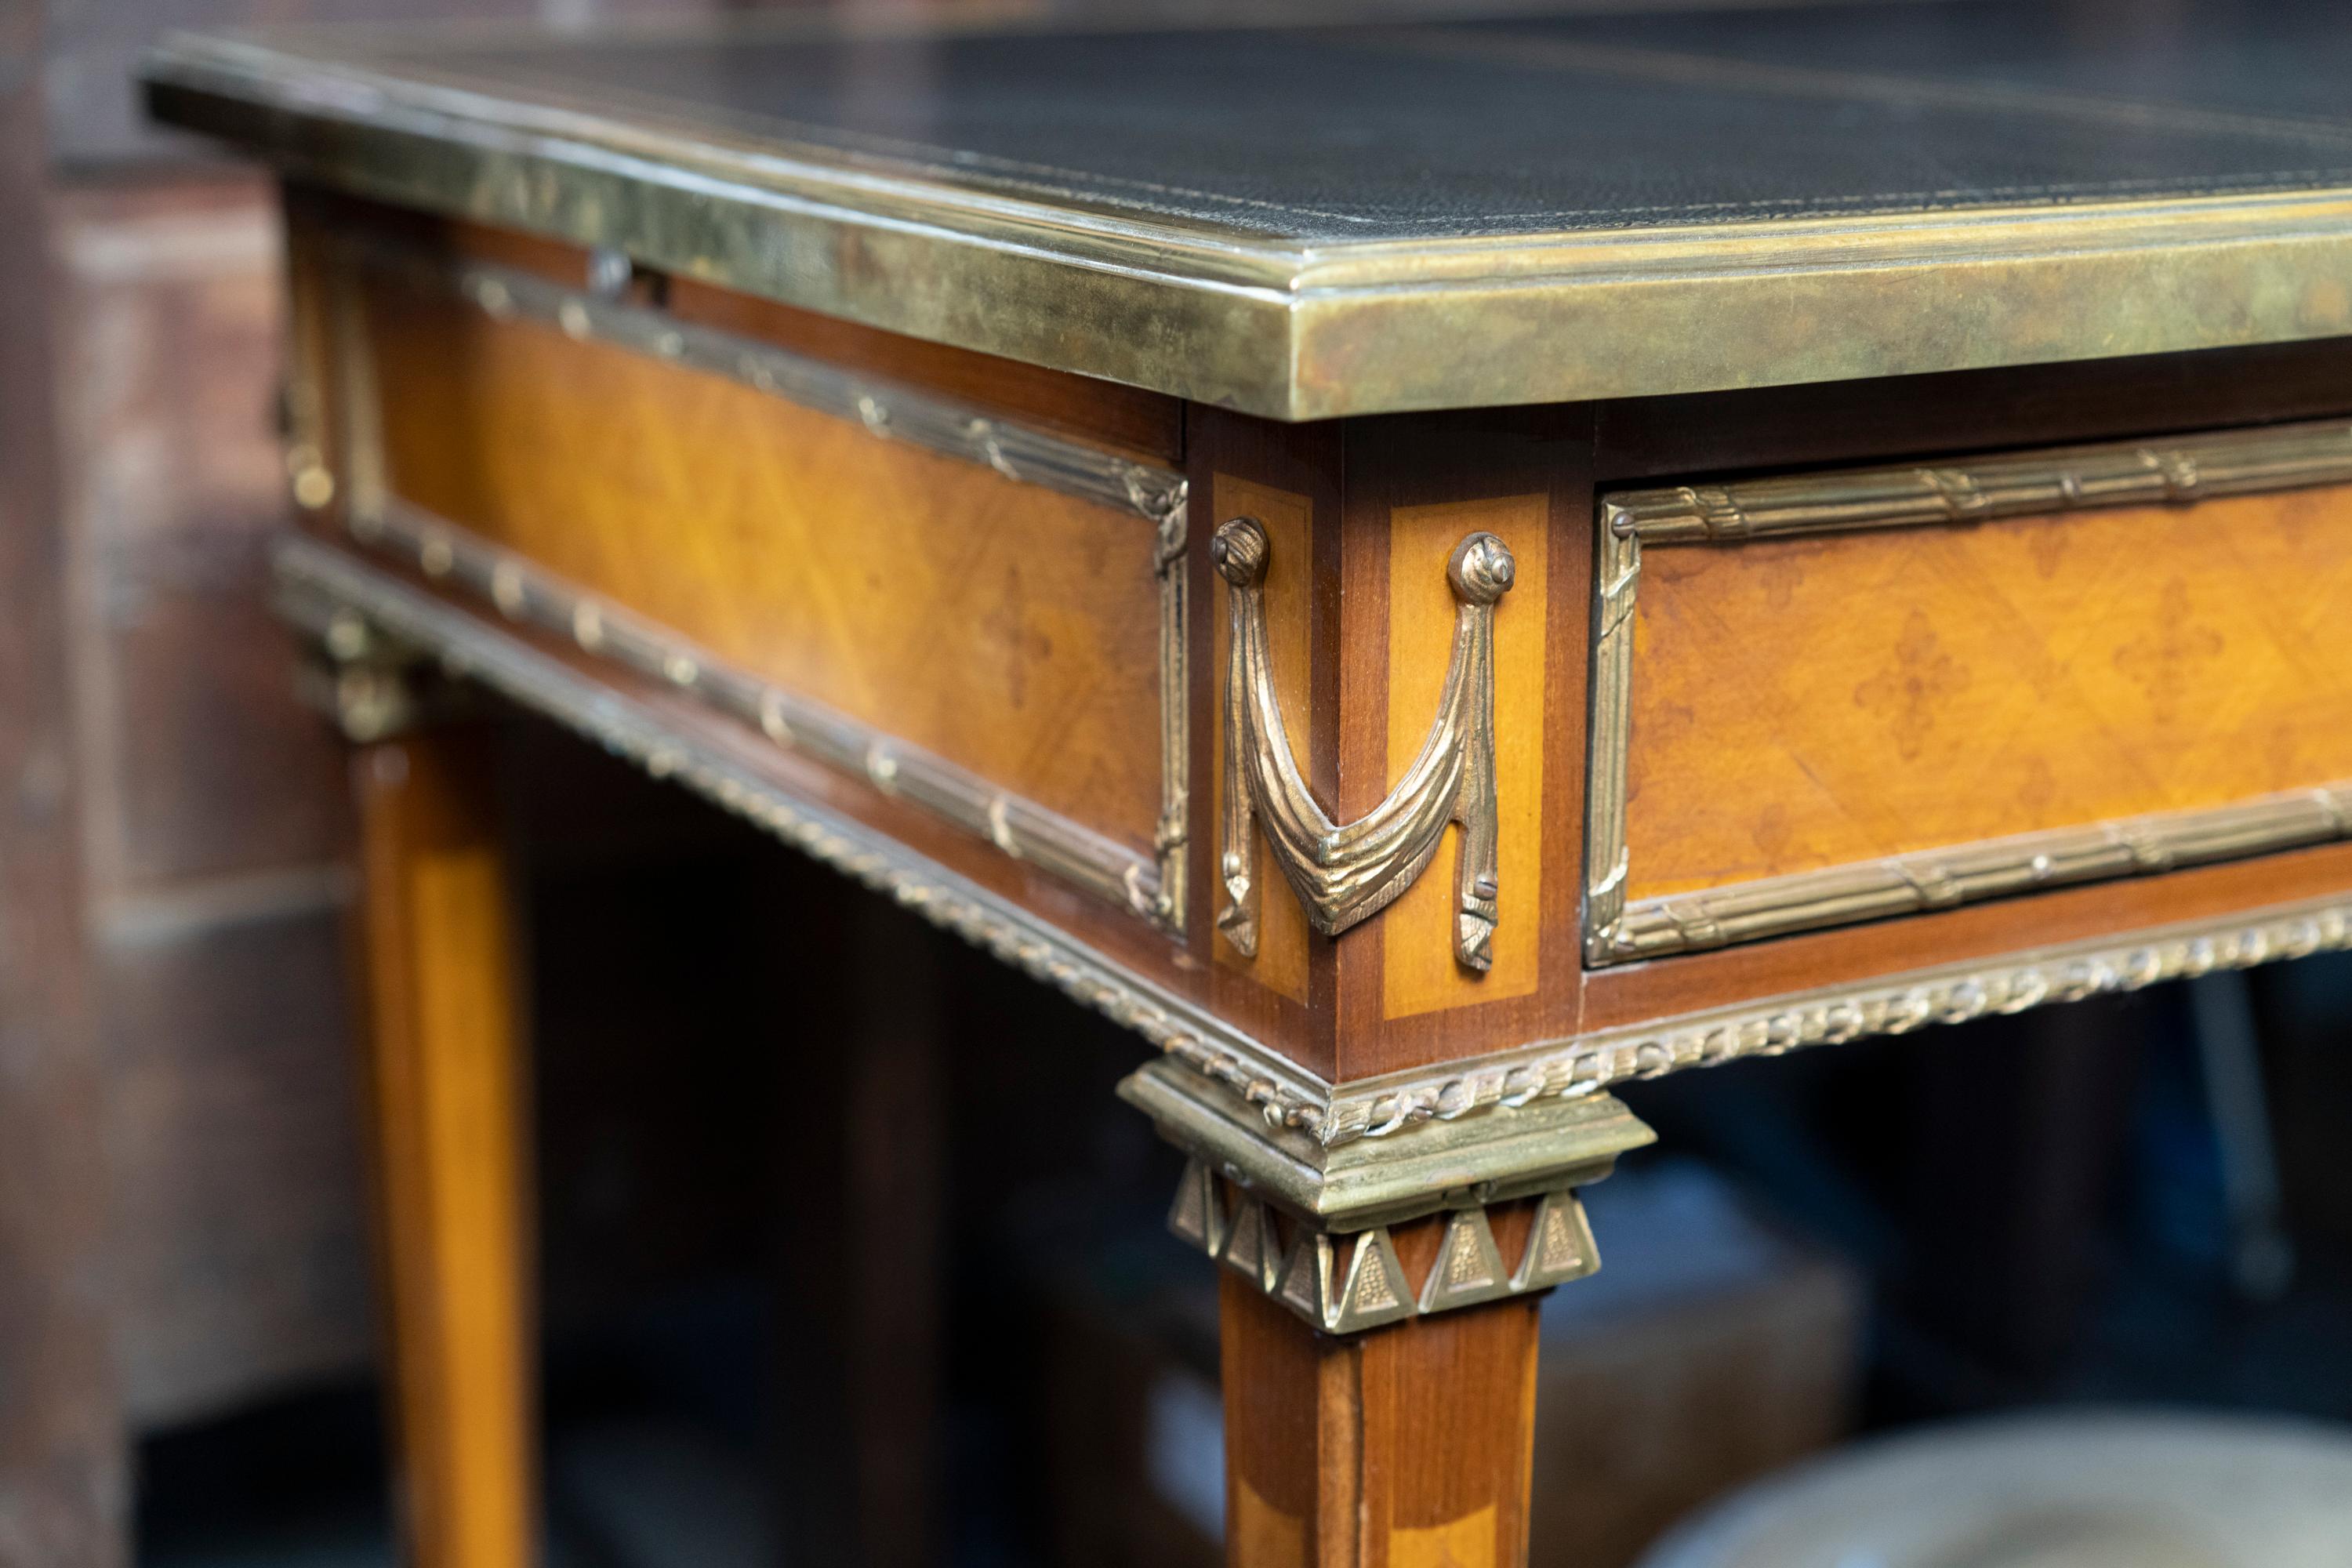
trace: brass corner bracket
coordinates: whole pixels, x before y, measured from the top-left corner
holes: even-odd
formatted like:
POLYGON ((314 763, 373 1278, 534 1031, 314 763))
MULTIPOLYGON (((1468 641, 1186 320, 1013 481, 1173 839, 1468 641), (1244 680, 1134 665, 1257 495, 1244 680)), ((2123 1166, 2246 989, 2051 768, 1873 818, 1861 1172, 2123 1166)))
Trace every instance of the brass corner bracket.
POLYGON ((1358 821, 1336 825, 1315 801, 1297 768, 1274 685, 1262 594, 1271 542, 1255 519, 1234 518, 1220 526, 1211 542, 1212 560, 1229 586, 1231 634, 1224 704, 1224 803, 1219 871, 1228 899, 1216 924, 1240 953, 1254 957, 1257 950, 1260 894, 1253 826, 1261 819, 1276 863, 1319 933, 1335 936, 1387 907, 1421 876, 1453 822, 1464 828, 1456 867, 1455 957, 1461 964, 1481 973, 1491 965, 1491 936, 1497 921, 1497 833, 1493 733, 1493 607, 1515 579, 1515 560, 1501 540, 1482 531, 1465 537, 1449 558, 1448 579, 1458 603, 1451 660, 1435 718, 1414 762, 1384 801, 1358 821))

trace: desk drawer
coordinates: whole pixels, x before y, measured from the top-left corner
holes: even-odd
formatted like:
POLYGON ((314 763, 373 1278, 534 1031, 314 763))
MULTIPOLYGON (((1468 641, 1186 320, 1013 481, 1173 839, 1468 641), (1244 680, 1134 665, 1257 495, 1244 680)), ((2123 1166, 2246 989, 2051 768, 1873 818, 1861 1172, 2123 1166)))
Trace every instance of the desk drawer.
POLYGON ((1621 492, 1602 500, 1587 956, 1612 963, 2325 841, 2352 826, 2352 424, 2326 424, 2017 456, 1938 467, 1826 473, 1720 486, 1621 492))

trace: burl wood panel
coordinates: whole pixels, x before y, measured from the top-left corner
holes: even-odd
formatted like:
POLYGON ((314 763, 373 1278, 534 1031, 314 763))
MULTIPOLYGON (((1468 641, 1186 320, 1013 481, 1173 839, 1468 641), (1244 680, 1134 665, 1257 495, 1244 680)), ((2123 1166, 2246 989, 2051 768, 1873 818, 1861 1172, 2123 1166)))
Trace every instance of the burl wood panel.
POLYGON ((2340 633, 2352 611, 2352 489, 2323 489, 2210 500, 2186 509, 2121 509, 2040 519, 1646 551, 1637 598, 1627 811, 1631 896, 1639 899, 2042 829, 2200 806, 2352 777, 2352 668, 2340 655, 2340 633))
POLYGON ((368 314, 383 416, 388 480, 394 491, 688 637, 722 659, 838 710, 1111 837, 1148 851, 1160 806, 1158 600, 1151 525, 1142 518, 1004 479, 982 467, 876 437, 866 430, 723 380, 526 323, 498 323, 457 303, 390 285, 370 289, 368 314))
POLYGON ((1499 889, 1507 905, 1492 940, 1492 967, 1482 976, 1465 970, 1454 957, 1454 871, 1462 830, 1454 826, 1425 873, 1390 908, 1381 924, 1384 1015, 1396 1017, 1532 994, 1538 986, 1542 879, 1548 497, 1538 495, 1392 509, 1389 562, 1389 766, 1391 782, 1409 769, 1427 734, 1449 667, 1458 605, 1445 574, 1454 548, 1471 531, 1494 532, 1513 552, 1516 584, 1496 605, 1494 620, 1494 689, 1499 889))

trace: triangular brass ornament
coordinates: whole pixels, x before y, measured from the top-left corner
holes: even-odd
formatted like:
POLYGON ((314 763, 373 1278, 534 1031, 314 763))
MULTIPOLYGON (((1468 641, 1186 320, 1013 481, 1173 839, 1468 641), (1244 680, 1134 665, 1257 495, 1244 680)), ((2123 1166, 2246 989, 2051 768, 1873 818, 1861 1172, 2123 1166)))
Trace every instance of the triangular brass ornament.
POLYGON ((1406 1286, 1402 1266, 1386 1228, 1376 1228, 1361 1234, 1356 1240, 1344 1287, 1334 1303, 1326 1326, 1334 1333, 1356 1332, 1411 1316, 1414 1309, 1406 1286))
POLYGON ((1199 1161, 1188 1161, 1176 1192, 1168 1220, 1169 1228, 1175 1236, 1213 1257, 1221 1252, 1224 1239, 1225 1214, 1214 1174, 1199 1161))
POLYGON ((1512 1286, 1483 1208, 1459 1211, 1452 1217, 1422 1289, 1419 1310, 1425 1314, 1475 1304, 1509 1293, 1512 1286))
POLYGON ((1302 1231, 1283 1269, 1276 1293, 1278 1300, 1318 1327, 1328 1327, 1328 1289, 1332 1260, 1332 1244, 1328 1236, 1302 1231))
POLYGON ((1272 1218, 1263 1203, 1244 1196, 1231 1219, 1222 1257, 1224 1262, 1257 1284, 1261 1289, 1272 1294, 1280 1278, 1282 1258, 1272 1218))
POLYGON ((1545 1288, 1591 1274, 1598 1266, 1597 1251, 1583 1209, 1572 1191, 1546 1193, 1538 1202, 1522 1259, 1512 1279, 1513 1289, 1522 1291, 1545 1288))

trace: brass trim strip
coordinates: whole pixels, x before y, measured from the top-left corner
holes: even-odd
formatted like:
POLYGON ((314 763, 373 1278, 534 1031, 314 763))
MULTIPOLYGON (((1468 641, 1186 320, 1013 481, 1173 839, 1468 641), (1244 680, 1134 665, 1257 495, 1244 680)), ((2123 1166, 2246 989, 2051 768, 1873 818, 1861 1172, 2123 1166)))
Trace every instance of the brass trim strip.
POLYGON ((910 743, 726 665, 694 643, 417 507, 386 497, 378 511, 353 511, 348 522, 352 538, 369 547, 415 562, 427 577, 484 600, 509 621, 569 639, 584 653, 660 680, 748 727, 781 749, 806 755, 984 839, 1010 858, 1028 863, 1171 930, 1174 907, 1166 898, 1158 864, 1146 857, 910 743))
POLYGON ((2206 499, 2352 482, 2352 423, 2335 421, 1991 457, 1944 464, 1822 472, 1712 486, 1658 488, 1604 495, 1600 505, 1588 797, 1584 945, 1588 965, 1607 965, 2079 883, 2240 858, 2352 837, 2352 780, 2202 808, 2049 830, 1629 902, 1625 793, 1631 745, 1633 610, 1643 550, 1887 527, 1959 524, 2117 506, 2189 505, 2206 499))
POLYGON ((167 38, 141 67, 158 117, 248 147, 296 176, 401 205, 614 248, 646 263, 874 326, 1281 419, 1668 395, 2321 339, 2352 332, 2352 299, 2311 286, 2352 266, 2352 190, 2328 189, 1863 214, 1313 246, 1261 234, 1025 199, 714 132, 698 137, 519 89, 495 95, 282 42, 181 35, 167 38), (1837 330, 1790 335, 1791 312, 1838 323, 1837 330), (1951 308, 1954 273, 1969 278, 1969 309, 1951 308), (1498 352, 1532 341, 1548 353, 1498 352))
POLYGON ((1595 1033, 1453 1065, 1442 1073, 1421 1072, 1339 1084, 1321 1120, 1319 1135, 1327 1144, 1393 1134, 1426 1122, 1535 1104, 1550 1097, 1594 1094, 1620 1082, 1822 1044, 1832 1044, 2145 987, 2164 981, 2352 948, 2352 897, 2336 896, 2027 952, 1994 960, 1966 962, 1595 1033))
POLYGON ((1650 545, 1727 542, 1748 539, 1882 527, 1961 523, 2105 507, 2192 503, 2203 499, 2352 481, 2352 423, 2330 422, 2174 437, 2157 442, 2113 443, 1937 464, 1824 472, 1730 482, 1719 486, 1659 488, 1621 492, 1604 499, 1609 532, 1650 545))
POLYGON ((2033 834, 1633 902, 1608 934, 1612 961, 1708 949, 1795 931, 1910 913, 2080 882, 2152 874, 2352 837, 2352 782, 2195 809, 2033 834))
MULTIPOLYGON (((503 265, 452 263, 389 246, 340 244, 331 292, 344 432, 345 525, 355 541, 414 557, 430 577, 448 576, 502 609, 681 688, 761 730, 774 743, 797 747, 1134 913, 1180 939, 1185 931, 1190 758, 1186 595, 1187 485, 1184 477, 976 413, 961 405, 637 307, 620 305, 503 265), (735 380, 825 415, 856 421, 873 434, 986 465, 1009 480, 1043 486, 1138 515, 1153 524, 1152 568, 1158 587, 1161 807, 1149 859, 939 758, 716 661, 698 647, 392 495, 383 474, 380 412, 355 264, 394 268, 408 282, 449 289, 494 318, 551 324, 573 338, 608 342, 735 380)), ((331 482, 313 489, 320 507, 335 492, 331 482)))
POLYGON ((496 321, 520 321, 555 328, 575 340, 609 345, 730 380, 823 414, 863 425, 873 435, 990 467, 1003 477, 1137 513, 1157 524, 1183 512, 1187 481, 1181 473, 1118 457, 1088 445, 997 418, 960 402, 723 331, 679 320, 663 311, 565 287, 528 270, 496 263, 457 260, 379 240, 344 247, 365 267, 415 287, 451 291, 496 321))
POLYGON ((476 682, 563 725, 657 777, 676 782, 1110 1018, 1252 1109, 1269 1130, 1316 1130, 1329 1091, 1323 1081, 1045 921, 856 820, 793 792, 761 769, 756 742, 712 734, 630 691, 596 680, 492 624, 341 550, 299 534, 280 539, 272 560, 281 616, 332 644, 338 617, 355 617, 377 637, 437 661, 446 674, 476 682))
POLYGON ((1640 536, 1608 527, 1606 509, 1596 548, 1593 650, 1591 680, 1583 925, 1587 963, 1604 963, 1624 907, 1628 866, 1625 816, 1631 729, 1631 691, 1634 605, 1641 563, 1640 536))

